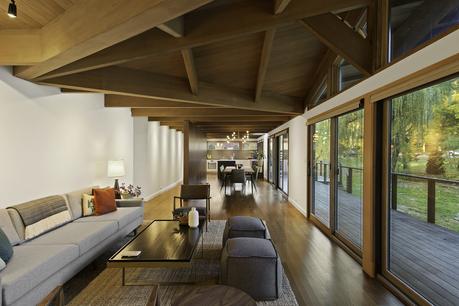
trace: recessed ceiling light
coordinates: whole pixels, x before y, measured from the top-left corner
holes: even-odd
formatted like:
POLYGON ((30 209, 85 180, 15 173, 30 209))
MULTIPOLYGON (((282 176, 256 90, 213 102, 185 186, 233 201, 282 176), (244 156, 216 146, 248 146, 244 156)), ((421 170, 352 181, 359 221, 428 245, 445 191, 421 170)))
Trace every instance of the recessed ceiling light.
POLYGON ((16 18, 17 16, 17 8, 14 0, 11 0, 11 1, 8 7, 8 16, 11 18, 16 18))

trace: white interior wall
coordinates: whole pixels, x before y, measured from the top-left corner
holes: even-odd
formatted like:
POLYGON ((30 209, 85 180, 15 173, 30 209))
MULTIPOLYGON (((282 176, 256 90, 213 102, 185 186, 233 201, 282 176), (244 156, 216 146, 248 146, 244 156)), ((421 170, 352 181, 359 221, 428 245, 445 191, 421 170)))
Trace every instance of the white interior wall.
POLYGON ((307 160, 306 141, 307 129, 305 124, 305 120, 303 116, 298 116, 291 120, 271 131, 263 137, 266 144, 265 154, 267 155, 268 148, 267 143, 269 135, 275 134, 288 128, 289 132, 289 185, 288 196, 289 200, 298 210, 304 214, 306 214, 307 208, 306 204, 307 184, 306 180, 307 168, 307 160))
POLYGON ((113 184, 113 179, 107 177, 107 161, 113 159, 121 159, 125 160, 126 176, 120 181, 133 182, 133 122, 129 109, 105 109, 103 94, 75 93, 62 94, 59 89, 45 86, 40 86, 13 76, 10 68, 0 66, 0 208, 45 196, 63 193, 93 185, 107 186, 113 184))
POLYGON ((183 150, 183 133, 169 128, 166 126, 160 126, 159 122, 149 122, 147 118, 137 116, 134 120, 134 183, 142 187, 144 196, 147 200, 174 186, 182 180, 183 150))

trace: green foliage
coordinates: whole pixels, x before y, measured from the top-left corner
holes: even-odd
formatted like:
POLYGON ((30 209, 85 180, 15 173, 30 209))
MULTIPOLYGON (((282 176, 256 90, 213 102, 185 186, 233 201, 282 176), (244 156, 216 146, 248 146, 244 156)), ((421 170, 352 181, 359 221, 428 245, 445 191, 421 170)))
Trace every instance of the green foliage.
POLYGON ((459 178, 459 155, 451 152, 459 152, 459 77, 450 80, 394 98, 391 104, 392 121, 391 130, 391 167, 393 172, 398 172, 416 174, 430 174, 455 179, 459 178), (418 163, 424 160, 424 167, 411 167, 414 163, 418 163))
POLYGON ((442 151, 436 150, 429 154, 429 157, 426 166, 426 172, 427 174, 438 175, 442 175, 445 173, 445 169, 444 160, 445 160, 442 155, 442 151))

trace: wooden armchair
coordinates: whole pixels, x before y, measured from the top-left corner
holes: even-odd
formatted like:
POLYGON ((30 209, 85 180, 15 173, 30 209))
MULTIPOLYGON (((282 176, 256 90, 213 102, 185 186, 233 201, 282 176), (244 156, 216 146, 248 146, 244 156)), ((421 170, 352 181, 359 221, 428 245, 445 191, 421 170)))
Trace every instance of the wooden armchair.
POLYGON ((174 196, 173 203, 173 212, 174 216, 177 212, 187 213, 191 207, 195 207, 199 212, 200 218, 204 218, 207 232, 208 224, 210 220, 210 184, 201 184, 197 185, 181 185, 180 196, 174 196), (201 200, 205 201, 205 207, 197 205, 187 203, 188 201, 192 201, 194 200, 201 200), (179 207, 177 207, 177 200, 179 200, 179 207), (184 206, 184 202, 187 204, 184 206))

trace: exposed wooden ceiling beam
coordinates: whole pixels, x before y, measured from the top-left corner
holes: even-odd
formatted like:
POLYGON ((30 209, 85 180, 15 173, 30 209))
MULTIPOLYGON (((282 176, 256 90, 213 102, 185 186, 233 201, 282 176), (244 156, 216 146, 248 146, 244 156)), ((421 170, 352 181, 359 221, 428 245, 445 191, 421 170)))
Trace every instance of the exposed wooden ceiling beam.
POLYGON ((157 27, 164 32, 176 38, 179 38, 184 36, 184 18, 185 17, 181 16, 162 24, 158 25, 157 27))
POLYGON ((42 48, 42 61, 32 66, 17 67, 15 74, 21 78, 32 79, 90 55, 115 44, 135 36, 195 9, 212 1, 213 0, 138 0, 128 4, 124 1, 102 0, 90 0, 86 1, 77 1, 57 19, 41 28, 42 48))
POLYGON ((268 129, 268 130, 272 129, 278 125, 264 125, 261 121, 260 125, 256 126, 251 125, 245 126, 247 125, 232 125, 212 126, 208 126, 202 125, 198 123, 197 127, 203 130, 226 129, 235 129, 241 131, 250 131, 248 132, 258 129, 268 129))
POLYGON ((261 125, 266 126, 275 126, 279 125, 279 121, 269 122, 270 121, 256 122, 255 122, 233 121, 235 122, 201 122, 196 125, 201 126, 233 126, 237 125, 246 126, 257 126, 261 125))
POLYGON ((93 93, 93 92, 81 90, 76 90, 64 88, 62 88, 59 90, 63 93, 93 93))
POLYGON ((187 36, 180 38, 168 37, 154 31, 148 31, 135 37, 126 40, 54 71, 42 77, 42 79, 66 75, 124 63, 150 57, 159 54, 208 44, 240 36, 263 31, 280 26, 293 23, 302 18, 326 13, 332 11, 339 11, 368 6, 373 0, 333 0, 311 1, 293 1, 282 14, 272 15, 272 3, 265 0, 254 0, 252 1, 237 2, 228 6, 219 7, 199 13, 189 14, 187 18, 187 36))
MULTIPOLYGON (((173 109, 180 108, 192 108, 196 109, 213 107, 214 108, 222 108, 219 106, 213 106, 197 104, 193 104, 181 102, 151 98, 138 97, 132 96, 119 95, 105 94, 105 107, 118 107, 141 108, 161 108, 165 107, 173 109)), ((68 91, 72 91, 69 89, 62 89, 68 91)))
POLYGON ((200 83, 200 96, 195 96, 189 92, 186 80, 180 78, 155 74, 149 72, 141 71, 118 67, 117 66, 70 75, 42 81, 39 83, 65 88, 98 92, 109 94, 114 94, 153 98, 182 102, 213 105, 234 108, 270 111, 289 114, 300 114, 304 112, 302 102, 296 98, 278 95, 274 96, 270 95, 264 95, 262 100, 255 104, 251 95, 248 91, 237 90, 205 83, 200 83))
MULTIPOLYGON (((229 134, 226 132, 216 132, 218 133, 212 132, 205 132, 206 138, 221 139, 222 141, 227 138, 225 137, 229 134)), ((251 135, 250 139, 251 141, 255 141, 258 137, 259 136, 251 135)), ((258 132, 254 134, 259 134, 261 135, 267 133, 265 132, 258 132)))
POLYGON ((332 13, 328 13, 322 15, 309 17, 299 21, 323 43, 328 46, 331 50, 344 58, 353 65, 366 76, 370 75, 372 70, 371 49, 369 40, 365 39, 348 26, 345 23, 332 13))
MULTIPOLYGON (((204 116, 206 117, 192 117, 194 118, 186 117, 168 117, 167 120, 170 121, 181 121, 204 122, 232 122, 236 121, 243 122, 260 122, 267 121, 271 122, 275 121, 278 122, 283 123, 291 119, 293 117, 288 117, 286 118, 278 116, 249 116, 239 117, 241 116, 233 117, 221 117, 217 118, 204 116)), ((148 116, 149 121, 159 121, 164 120, 164 117, 158 117, 148 116)))
POLYGON ((305 99, 305 106, 309 106, 313 100, 317 99, 320 92, 319 92, 323 83, 329 68, 332 63, 336 60, 337 56, 334 52, 328 49, 325 53, 317 67, 315 72, 312 78, 313 82, 309 89, 305 99))
POLYGON ((191 109, 187 108, 181 109, 159 108, 133 108, 131 109, 133 116, 142 116, 142 114, 147 114, 143 116, 164 117, 175 117, 179 116, 188 117, 200 117, 204 116, 215 117, 240 116, 279 116, 284 117, 287 115, 277 113, 249 110, 240 109, 218 108, 211 108, 191 109))
MULTIPOLYGON (((324 83, 324 79, 329 69, 330 65, 336 62, 339 56, 330 49, 327 50, 318 65, 312 78, 313 81, 311 86, 309 87, 308 92, 305 98, 304 105, 305 107, 309 107, 318 97, 320 93, 321 87, 324 83)), ((349 11, 345 14, 344 21, 348 24, 355 29, 357 29, 361 27, 363 20, 366 20, 365 15, 367 11, 367 8, 360 8, 360 9, 349 11)))
POLYGON ((195 95, 198 95, 198 78, 196 68, 194 62, 193 54, 191 49, 187 48, 182 50, 181 51, 182 56, 187 74, 191 92, 195 95))
MULTIPOLYGON (((215 129, 203 129, 199 128, 199 129, 201 132, 210 133, 232 133, 233 131, 237 131, 237 129, 233 128, 215 129)), ((252 133, 265 133, 271 131, 269 130, 273 130, 270 128, 259 128, 255 129, 252 129, 252 133)), ((242 131, 244 130, 239 130, 242 138, 242 136, 246 133, 242 131)))
POLYGON ((265 78, 269 63, 273 43, 275 34, 275 29, 270 29, 265 32, 265 35, 261 54, 256 86, 255 101, 258 102, 261 97, 265 78))
POLYGON ((292 0, 274 0, 274 14, 280 14, 285 10, 287 6, 290 2, 292 0))

